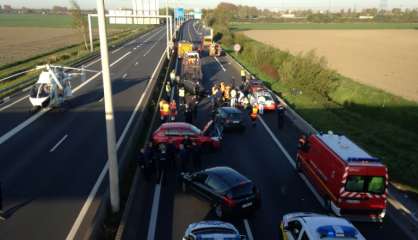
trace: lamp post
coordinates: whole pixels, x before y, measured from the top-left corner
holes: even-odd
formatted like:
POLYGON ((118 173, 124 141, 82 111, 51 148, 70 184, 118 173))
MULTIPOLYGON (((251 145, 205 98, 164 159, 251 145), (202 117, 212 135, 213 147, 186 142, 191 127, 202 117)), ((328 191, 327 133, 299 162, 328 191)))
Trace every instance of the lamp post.
POLYGON ((108 160, 109 176, 110 198, 111 207, 113 212, 117 213, 120 207, 119 190, 119 178, 117 156, 116 138, 115 129, 112 96, 112 88, 111 84, 108 51, 106 31, 104 0, 97 0, 98 25, 99 29, 99 35, 102 70, 103 90, 104 94, 105 116, 106 126, 107 148, 108 160))

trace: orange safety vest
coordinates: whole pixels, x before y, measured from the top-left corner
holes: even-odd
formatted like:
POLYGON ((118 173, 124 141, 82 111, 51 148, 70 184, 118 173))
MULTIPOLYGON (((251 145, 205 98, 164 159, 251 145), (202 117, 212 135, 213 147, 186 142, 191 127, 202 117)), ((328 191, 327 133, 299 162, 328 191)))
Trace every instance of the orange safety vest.
POLYGON ((171 114, 176 115, 177 113, 176 106, 176 102, 171 102, 169 106, 171 114))
POLYGON ((252 109, 250 116, 251 118, 255 119, 257 117, 258 111, 258 107, 257 106, 253 106, 252 109))
POLYGON ((163 105, 161 113, 162 116, 168 116, 169 112, 169 105, 166 101, 163 105))

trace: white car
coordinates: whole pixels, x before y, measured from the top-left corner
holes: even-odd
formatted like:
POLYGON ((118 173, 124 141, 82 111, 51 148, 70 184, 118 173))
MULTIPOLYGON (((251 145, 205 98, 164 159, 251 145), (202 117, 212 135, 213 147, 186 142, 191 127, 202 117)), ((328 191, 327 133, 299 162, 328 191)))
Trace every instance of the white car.
POLYGON ((272 111, 276 110, 276 103, 273 97, 269 92, 265 91, 259 91, 254 94, 255 99, 257 100, 257 104, 262 104, 264 108, 264 110, 270 110, 272 111))
POLYGON ((226 222, 218 221, 200 221, 202 222, 193 223, 189 225, 182 240, 195 240, 206 239, 227 240, 239 240, 246 239, 246 237, 240 234, 238 230, 231 224, 226 222))
POLYGON ((356 240, 365 240, 364 236, 347 220, 343 218, 335 217, 313 213, 305 213, 302 212, 298 213, 291 213, 284 216, 281 224, 281 228, 283 236, 283 239, 294 240, 326 240, 333 239, 356 240))

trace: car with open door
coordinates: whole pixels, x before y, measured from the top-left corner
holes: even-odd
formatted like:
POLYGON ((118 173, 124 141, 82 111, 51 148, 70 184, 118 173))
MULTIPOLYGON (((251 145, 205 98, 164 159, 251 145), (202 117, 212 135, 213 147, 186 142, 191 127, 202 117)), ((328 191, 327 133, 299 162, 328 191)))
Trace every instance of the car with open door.
POLYGON ((175 143, 177 147, 184 141, 186 136, 193 142, 195 142, 203 148, 204 150, 217 149, 221 146, 222 134, 222 128, 216 125, 213 121, 209 121, 206 125, 203 130, 201 130, 195 126, 191 124, 184 122, 172 122, 164 123, 154 132, 152 137, 153 143, 157 145, 163 143, 165 144, 171 141, 175 143))
POLYGON ((253 213, 260 205, 260 194, 257 188, 253 182, 235 170, 229 167, 224 167, 222 166, 205 169, 205 170, 193 173, 181 173, 182 181, 182 188, 184 192, 191 190, 212 203, 215 208, 215 213, 217 217, 222 218, 242 215, 243 214, 253 213))

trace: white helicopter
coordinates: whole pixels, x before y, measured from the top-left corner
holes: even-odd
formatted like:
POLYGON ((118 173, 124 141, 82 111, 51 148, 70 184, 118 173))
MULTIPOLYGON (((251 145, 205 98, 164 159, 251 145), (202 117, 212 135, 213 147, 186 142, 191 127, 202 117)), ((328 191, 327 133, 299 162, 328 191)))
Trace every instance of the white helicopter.
POLYGON ((83 77, 86 71, 93 72, 98 72, 81 68, 76 68, 61 66, 51 65, 47 64, 47 65, 36 66, 36 70, 43 70, 40 74, 37 82, 32 87, 29 94, 29 99, 31 103, 35 109, 49 107, 55 108, 61 106, 68 98, 72 97, 73 93, 70 81, 72 76, 77 74, 70 74, 65 72, 65 70, 73 70, 80 71, 83 77))

